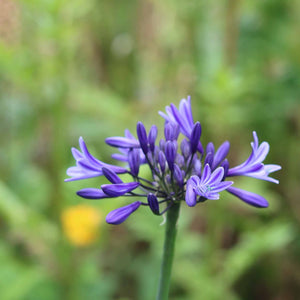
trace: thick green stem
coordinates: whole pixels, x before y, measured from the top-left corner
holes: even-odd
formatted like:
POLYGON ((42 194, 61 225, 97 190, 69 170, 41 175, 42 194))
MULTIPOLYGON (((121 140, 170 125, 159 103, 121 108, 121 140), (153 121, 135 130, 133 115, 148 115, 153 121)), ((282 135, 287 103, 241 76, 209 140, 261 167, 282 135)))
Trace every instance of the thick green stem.
POLYGON ((167 212, 167 216, 165 236, 163 256, 160 275, 159 286, 157 297, 157 300, 167 300, 168 298, 169 290, 171 275, 172 266, 174 254, 175 244, 177 229, 176 225, 179 214, 180 207, 180 203, 175 203, 167 212))

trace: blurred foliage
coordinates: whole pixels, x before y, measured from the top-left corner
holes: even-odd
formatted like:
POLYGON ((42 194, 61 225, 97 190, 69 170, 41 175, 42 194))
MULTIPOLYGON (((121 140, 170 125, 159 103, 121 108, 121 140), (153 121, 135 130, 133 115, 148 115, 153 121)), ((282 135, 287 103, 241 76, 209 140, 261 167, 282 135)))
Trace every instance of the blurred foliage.
POLYGON ((79 247, 66 237, 60 219, 72 205, 85 204, 102 216, 125 200, 91 201, 80 199, 74 194, 79 188, 100 185, 103 180, 98 178, 83 182, 63 183, 66 168, 74 163, 69 149, 77 144, 78 136, 84 136, 94 155, 110 163, 112 151, 105 146, 104 138, 111 135, 122 135, 125 128, 134 130, 137 120, 143 120, 148 127, 153 123, 164 124, 156 112, 171 102, 178 103, 181 98, 191 94, 195 120, 201 120, 204 144, 212 139, 218 145, 226 139, 232 141, 230 160, 233 166, 249 155, 252 130, 256 130, 261 140, 267 140, 272 147, 267 161, 283 165, 283 170, 275 175, 281 180, 278 186, 248 178, 238 181, 239 186, 263 195, 270 201, 270 208, 263 210, 254 209, 225 193, 219 202, 207 202, 192 209, 183 206, 180 219, 171 295, 173 300, 224 299, 296 299, 300 292, 300 200, 300 39, 300 2, 296 0, 157 1, 73 0, 0 0, 0 132, 2 139, 0 150, 0 295, 3 300, 102 299, 154 299, 157 286, 164 231, 161 218, 152 216, 149 211, 139 211, 125 223, 116 227, 100 222, 100 234, 87 245, 79 247))

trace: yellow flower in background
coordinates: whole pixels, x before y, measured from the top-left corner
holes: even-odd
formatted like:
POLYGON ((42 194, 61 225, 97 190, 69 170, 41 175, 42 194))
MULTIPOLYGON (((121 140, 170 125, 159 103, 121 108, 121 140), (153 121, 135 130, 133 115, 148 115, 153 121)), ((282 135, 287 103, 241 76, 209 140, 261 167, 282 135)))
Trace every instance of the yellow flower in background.
POLYGON ((96 240, 99 233, 99 227, 101 220, 101 215, 98 210, 93 207, 86 205, 77 205, 65 209, 62 214, 61 218, 64 232, 67 237, 71 243, 77 246, 86 246, 92 244, 96 240))

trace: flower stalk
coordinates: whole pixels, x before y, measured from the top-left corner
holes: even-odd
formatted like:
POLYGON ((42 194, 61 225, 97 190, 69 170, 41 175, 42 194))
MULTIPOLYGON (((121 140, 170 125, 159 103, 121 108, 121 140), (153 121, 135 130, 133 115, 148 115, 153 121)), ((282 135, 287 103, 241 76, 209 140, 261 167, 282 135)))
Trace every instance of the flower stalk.
POLYGON ((161 266, 159 282, 159 287, 157 296, 157 300, 166 300, 168 299, 171 276, 172 267, 174 255, 176 235, 177 233, 177 222, 179 214, 180 208, 180 202, 173 204, 167 212, 166 228, 165 235, 163 254, 162 262, 161 266))

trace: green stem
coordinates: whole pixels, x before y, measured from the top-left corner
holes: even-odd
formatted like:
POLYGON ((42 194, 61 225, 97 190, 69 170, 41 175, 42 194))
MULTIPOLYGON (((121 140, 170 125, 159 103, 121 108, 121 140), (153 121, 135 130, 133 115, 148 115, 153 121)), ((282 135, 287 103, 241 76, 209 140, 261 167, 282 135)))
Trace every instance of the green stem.
POLYGON ((172 265, 174 255, 175 243, 177 229, 176 225, 179 214, 180 207, 180 203, 174 203, 167 212, 167 216, 165 236, 163 256, 160 275, 159 286, 157 297, 157 300, 167 300, 168 298, 171 275, 172 265))

